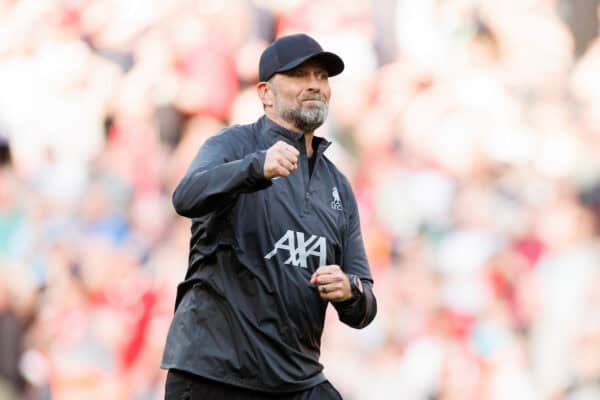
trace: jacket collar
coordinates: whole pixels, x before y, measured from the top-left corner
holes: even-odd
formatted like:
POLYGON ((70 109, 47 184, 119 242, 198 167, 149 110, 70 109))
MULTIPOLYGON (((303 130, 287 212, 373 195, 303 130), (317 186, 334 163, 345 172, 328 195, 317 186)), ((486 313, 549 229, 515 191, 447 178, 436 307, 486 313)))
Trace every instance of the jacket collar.
MULTIPOLYGON (((268 146, 270 146, 283 138, 288 143, 297 148, 301 153, 305 153, 306 151, 303 133, 295 132, 281 126, 270 119, 264 114, 257 122, 259 130, 264 138, 266 139, 268 146)), ((322 153, 332 144, 324 138, 315 136, 313 136, 313 142, 314 150, 320 153, 322 153)))

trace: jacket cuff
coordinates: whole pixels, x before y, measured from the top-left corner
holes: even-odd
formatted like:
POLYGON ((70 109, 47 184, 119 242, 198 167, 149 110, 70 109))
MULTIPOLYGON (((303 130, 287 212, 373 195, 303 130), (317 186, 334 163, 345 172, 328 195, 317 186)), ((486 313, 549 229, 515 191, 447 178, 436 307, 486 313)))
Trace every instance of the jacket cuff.
POLYGON ((359 310, 365 308, 365 299, 366 295, 364 292, 357 296, 353 297, 347 300, 343 301, 337 303, 340 311, 345 314, 347 313, 351 314, 355 313, 357 309, 359 310))
POLYGON ((264 165, 266 157, 266 150, 262 150, 251 154, 247 156, 250 159, 248 175, 248 185, 257 190, 263 189, 268 187, 272 185, 272 181, 264 177, 264 165))

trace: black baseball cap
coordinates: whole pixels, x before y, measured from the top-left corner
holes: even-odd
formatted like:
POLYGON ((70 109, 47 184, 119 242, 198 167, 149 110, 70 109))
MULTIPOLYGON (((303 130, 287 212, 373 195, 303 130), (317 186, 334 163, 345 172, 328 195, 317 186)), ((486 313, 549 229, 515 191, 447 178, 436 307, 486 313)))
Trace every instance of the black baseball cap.
POLYGON ((260 57, 259 66, 259 80, 262 82, 267 81, 276 73, 290 70, 311 59, 317 59, 323 63, 328 72, 329 76, 335 76, 342 72, 344 68, 344 64, 341 58, 337 55, 331 52, 325 52, 316 40, 305 34, 294 34, 280 37, 265 49, 260 57))

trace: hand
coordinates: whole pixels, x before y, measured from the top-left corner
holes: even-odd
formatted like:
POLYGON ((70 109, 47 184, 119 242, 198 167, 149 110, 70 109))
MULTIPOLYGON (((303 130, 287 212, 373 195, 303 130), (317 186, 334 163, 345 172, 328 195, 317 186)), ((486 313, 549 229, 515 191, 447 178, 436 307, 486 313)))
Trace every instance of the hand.
POLYGON ((298 150, 292 146, 282 141, 278 141, 267 150, 264 166, 264 174, 265 178, 270 179, 281 176, 286 177, 293 171, 297 170, 297 163, 299 154, 300 154, 298 150))
POLYGON ((338 265, 326 265, 318 268, 312 276, 309 283, 318 285, 319 291, 321 298, 335 302, 339 302, 347 300, 352 297, 352 293, 349 278, 338 265))

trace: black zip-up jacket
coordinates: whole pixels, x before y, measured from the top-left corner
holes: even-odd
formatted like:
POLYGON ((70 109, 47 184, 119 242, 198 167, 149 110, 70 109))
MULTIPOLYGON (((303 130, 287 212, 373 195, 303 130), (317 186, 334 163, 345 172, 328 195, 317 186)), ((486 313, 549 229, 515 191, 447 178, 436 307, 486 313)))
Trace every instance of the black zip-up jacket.
POLYGON ((169 332, 161 368, 175 368, 228 384, 268 392, 288 392, 306 389, 326 381, 319 361, 321 336, 328 302, 320 298, 318 289, 309 282, 311 275, 321 265, 338 264, 346 273, 358 275, 363 283, 364 294, 344 302, 332 302, 342 322, 357 329, 369 325, 376 313, 376 301, 372 291, 372 279, 363 245, 356 202, 348 181, 322 152, 331 144, 322 138, 314 138, 316 157, 312 176, 309 171, 303 134, 284 129, 263 115, 255 124, 231 127, 208 139, 201 148, 173 195, 173 204, 178 214, 192 219, 189 265, 185 280, 178 287, 175 313, 169 332), (266 150, 281 139, 299 150, 298 169, 286 177, 268 180, 263 173, 266 150))

